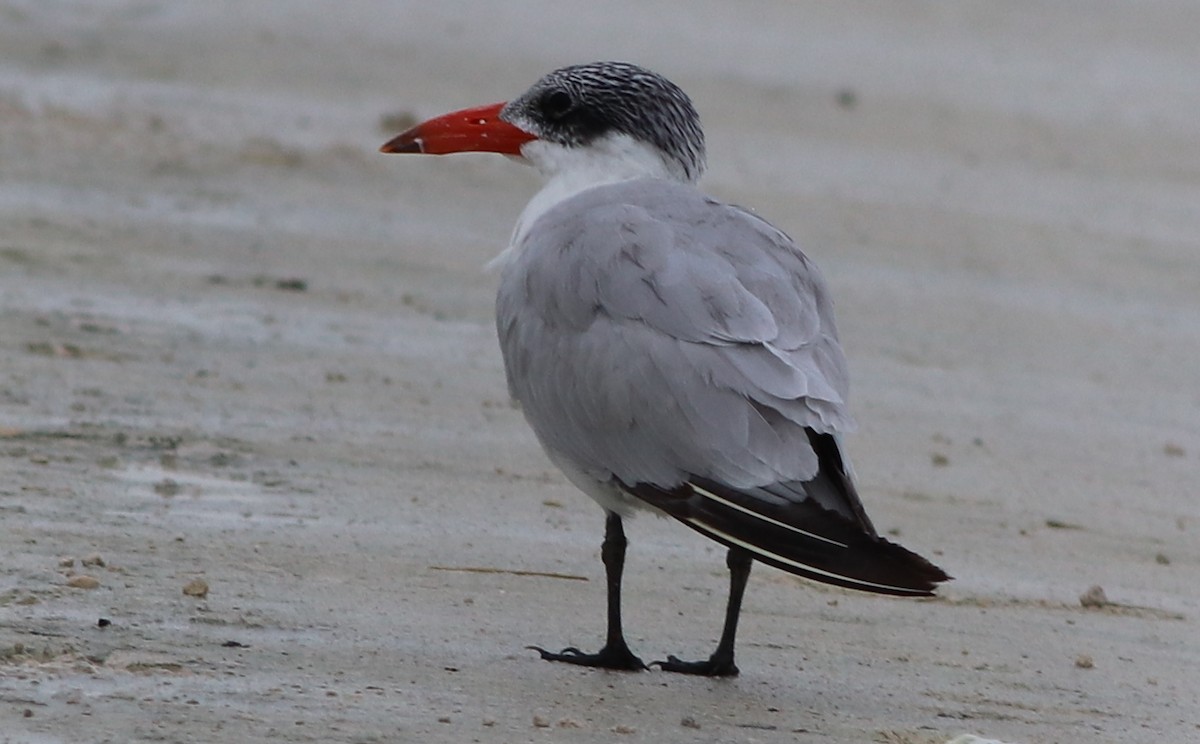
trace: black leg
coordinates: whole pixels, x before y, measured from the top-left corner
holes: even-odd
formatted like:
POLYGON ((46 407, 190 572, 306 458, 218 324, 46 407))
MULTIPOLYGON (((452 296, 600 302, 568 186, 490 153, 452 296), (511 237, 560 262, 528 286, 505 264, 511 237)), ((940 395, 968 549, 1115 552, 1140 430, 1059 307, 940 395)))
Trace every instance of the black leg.
POLYGON ((594 667, 623 670, 641 670, 646 668, 645 664, 631 652, 623 636, 621 614, 621 587, 627 540, 624 533, 621 517, 610 511, 607 515, 605 537, 602 546, 601 556, 606 570, 607 598, 607 634, 605 646, 598 653, 586 654, 574 647, 569 647, 556 654, 535 646, 528 647, 539 652, 542 659, 594 667))
POLYGON ((734 651, 737 628, 744 592, 753 563, 750 552, 733 547, 727 553, 727 565, 730 571, 730 589, 723 631, 716 649, 708 660, 696 662, 684 662, 673 656, 668 656, 667 660, 653 663, 665 671, 706 676, 736 676, 739 672, 734 662, 734 651))

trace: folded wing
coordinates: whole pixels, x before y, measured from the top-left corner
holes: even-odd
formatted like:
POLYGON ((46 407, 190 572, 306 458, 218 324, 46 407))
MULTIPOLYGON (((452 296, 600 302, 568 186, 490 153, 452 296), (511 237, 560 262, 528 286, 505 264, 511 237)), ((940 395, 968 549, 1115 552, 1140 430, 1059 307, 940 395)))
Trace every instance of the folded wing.
POLYGON ((708 199, 689 186, 633 181, 590 189, 544 213, 505 267, 497 302, 497 324, 511 392, 551 456, 601 483, 610 483, 720 542, 750 550, 759 560, 820 581, 893 594, 925 594, 945 575, 923 559, 878 537, 863 509, 838 441, 853 423, 846 409, 847 373, 822 276, 786 235, 746 211, 708 199))

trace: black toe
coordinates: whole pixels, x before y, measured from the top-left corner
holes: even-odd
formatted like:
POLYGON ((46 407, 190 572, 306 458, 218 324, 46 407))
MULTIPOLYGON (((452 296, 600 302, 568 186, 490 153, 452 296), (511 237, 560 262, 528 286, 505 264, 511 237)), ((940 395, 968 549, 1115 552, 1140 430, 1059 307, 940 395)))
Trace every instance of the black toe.
POLYGON ((731 658, 719 658, 715 655, 706 661, 687 662, 683 661, 672 655, 664 661, 658 661, 652 662, 651 666, 656 666, 664 671, 683 674, 714 677, 730 677, 739 675, 739 671, 731 658))
POLYGON ((598 652, 593 654, 584 653, 574 647, 568 647, 557 653, 551 652, 536 646, 529 646, 528 649, 537 651, 543 660, 561 662, 582 666, 627 671, 641 671, 647 668, 645 664, 626 647, 615 647, 606 646, 598 652))

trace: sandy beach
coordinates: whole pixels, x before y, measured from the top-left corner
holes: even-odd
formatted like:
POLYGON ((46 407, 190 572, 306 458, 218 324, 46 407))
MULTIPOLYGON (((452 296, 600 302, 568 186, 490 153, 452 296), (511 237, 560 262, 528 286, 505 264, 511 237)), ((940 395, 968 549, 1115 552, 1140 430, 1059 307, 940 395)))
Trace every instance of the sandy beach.
MULTIPOLYGON (((1200 6, 1189 2, 803 2, 421 3, 350 0, 339 3, 0 0, 0 742, 864 742, 940 744, 964 733, 1015 744, 1186 744, 1200 740, 1200 360, 1200 6), (956 577, 935 600, 898 600, 821 587, 762 566, 751 577, 739 638, 737 679, 610 673, 544 663, 526 645, 598 647, 603 631, 602 512, 552 468, 508 396, 491 316, 496 277, 484 270, 538 184, 536 173, 497 156, 407 158, 378 155, 378 145, 419 118, 515 96, 550 68, 597 59, 631 59, 668 75, 692 95, 708 132, 710 193, 753 208, 793 236, 831 281, 860 429, 847 439, 867 507, 881 532, 934 559, 956 577)), ((720 632, 726 581, 723 550, 675 523, 644 516, 630 523, 625 608, 629 643, 646 659, 705 656, 720 632)))

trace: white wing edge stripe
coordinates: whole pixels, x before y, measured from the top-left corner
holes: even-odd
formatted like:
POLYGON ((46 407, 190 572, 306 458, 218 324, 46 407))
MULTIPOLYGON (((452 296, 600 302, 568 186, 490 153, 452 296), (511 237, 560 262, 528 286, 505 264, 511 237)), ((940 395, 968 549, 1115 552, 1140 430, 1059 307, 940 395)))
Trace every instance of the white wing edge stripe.
POLYGON ((689 482, 689 485, 703 496, 750 515, 761 520, 813 539, 828 543, 841 548, 848 548, 848 545, 817 534, 800 529, 759 513, 718 496, 709 491, 689 482))
POLYGON ((776 561, 794 566, 805 571, 829 577, 867 587, 874 587, 909 593, 916 593, 910 588, 865 581, 830 572, 765 551, 758 547, 727 534, 695 519, 689 518, 688 522, 702 531, 711 534, 754 553, 767 556, 776 561))

